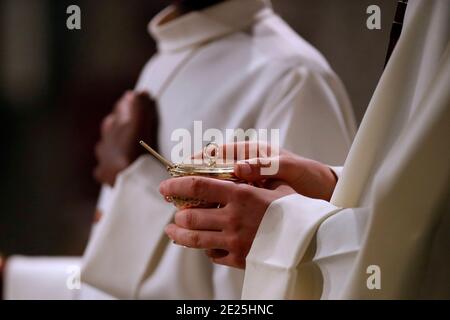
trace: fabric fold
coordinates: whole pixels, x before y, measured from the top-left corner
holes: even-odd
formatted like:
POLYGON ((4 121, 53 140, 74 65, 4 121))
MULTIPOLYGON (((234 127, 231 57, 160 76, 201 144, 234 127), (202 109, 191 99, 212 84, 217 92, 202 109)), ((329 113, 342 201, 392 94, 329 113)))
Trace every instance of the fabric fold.
POLYGON ((163 235, 162 231, 172 218, 174 208, 166 203, 158 191, 160 181, 167 178, 167 174, 162 166, 149 156, 143 156, 128 168, 118 177, 115 188, 115 196, 111 204, 111 209, 100 222, 86 250, 83 261, 82 276, 82 281, 87 283, 118 298, 131 299, 137 295, 136 291, 147 268, 151 256, 153 256, 163 235))
POLYGON ((307 252, 312 239, 320 224, 326 218, 340 210, 341 209, 325 201, 305 197, 296 193, 274 201, 267 210, 259 228, 251 249, 246 260, 246 270, 244 282, 243 299, 291 299, 296 297, 296 284, 298 273, 297 267, 307 252))

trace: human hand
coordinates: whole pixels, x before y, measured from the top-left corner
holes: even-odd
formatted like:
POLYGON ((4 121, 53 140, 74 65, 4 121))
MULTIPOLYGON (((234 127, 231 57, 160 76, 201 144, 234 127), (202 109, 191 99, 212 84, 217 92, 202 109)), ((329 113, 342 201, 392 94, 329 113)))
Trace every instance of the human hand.
MULTIPOLYGON (((329 201, 331 197, 337 182, 337 178, 333 171, 327 166, 319 162, 310 159, 304 158, 284 149, 277 149, 263 142, 239 142, 219 146, 217 150, 217 159, 226 162, 235 162, 234 168, 234 172, 237 177, 241 179, 262 187, 270 186, 272 182, 280 180, 292 187, 298 193, 308 197, 329 201)), ((198 154, 193 157, 198 158, 203 157, 203 154, 198 154)))
POLYGON ((296 155, 285 150, 284 149, 278 157, 261 159, 249 159, 244 161, 240 161, 235 164, 234 172, 237 177, 252 183, 257 183, 263 186, 271 184, 273 180, 278 181, 282 181, 287 184, 298 193, 308 197, 329 201, 337 183, 337 177, 329 167, 319 162, 296 155), (273 174, 264 174, 261 169, 273 164, 273 162, 278 162, 276 167, 278 168, 277 172, 273 174))
POLYGON ((157 132, 158 120, 155 103, 146 92, 141 92, 127 91, 119 100, 110 114, 105 117, 101 125, 101 138, 95 148, 95 152, 98 163, 94 171, 94 176, 97 181, 104 184, 114 185, 117 174, 126 168, 141 155, 145 151, 139 146, 138 141, 142 139, 148 141, 152 146, 156 146, 157 142, 157 132))
POLYGON ((296 192, 292 188, 279 182, 272 182, 270 190, 244 184, 238 184, 228 181, 195 176, 193 177, 182 177, 170 179, 162 182, 160 186, 160 191, 163 196, 179 196, 206 200, 211 203, 221 204, 219 208, 193 208, 181 210, 176 213, 174 223, 167 226, 165 230, 166 234, 177 244, 192 248, 206 249, 209 257, 216 263, 238 268, 245 268, 245 259, 250 249, 261 221, 270 203, 277 199, 296 192))

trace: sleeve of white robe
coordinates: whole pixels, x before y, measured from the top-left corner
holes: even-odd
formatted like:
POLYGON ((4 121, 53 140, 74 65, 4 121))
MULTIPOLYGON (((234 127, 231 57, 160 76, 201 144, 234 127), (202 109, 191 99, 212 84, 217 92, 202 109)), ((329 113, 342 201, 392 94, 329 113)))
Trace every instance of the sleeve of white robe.
POLYGON ((440 67, 437 73, 420 103, 420 108, 414 116, 406 133, 400 136, 391 153, 384 162, 374 186, 374 200, 369 229, 345 291, 341 297, 352 299, 385 299, 450 298, 450 292, 448 280, 449 248, 449 230, 443 231, 443 227, 449 225, 449 215, 450 150, 448 146, 450 115, 450 43, 447 39, 447 48, 441 59, 440 67), (368 265, 377 265, 381 272, 381 290, 369 290, 366 284, 367 275, 366 270, 368 265))
POLYGON ((285 299, 297 296, 295 292, 298 273, 297 267, 302 259, 306 254, 312 239, 320 223, 329 216, 335 213, 340 209, 325 201, 308 198, 301 195, 295 194, 274 201, 267 210, 259 228, 254 242, 246 260, 246 268, 243 293, 243 299, 285 299))
POLYGON ((136 298, 136 291, 147 269, 152 253, 157 250, 163 234, 161 230, 170 222, 173 212, 173 207, 167 204, 160 195, 158 190, 160 181, 168 177, 165 169, 150 156, 142 156, 122 173, 118 177, 114 190, 114 197, 111 204, 111 209, 105 217, 100 222, 85 252, 82 271, 82 281, 87 283, 118 298, 136 298))
POLYGON ((444 137, 448 136, 449 109, 448 105, 449 57, 428 96, 423 102, 425 111, 415 117, 416 125, 406 134, 401 136, 390 158, 385 161, 375 184, 373 204, 366 208, 349 208, 340 210, 331 204, 297 195, 283 198, 276 201, 268 208, 247 259, 247 266, 244 285, 243 298, 249 299, 318 298, 429 298, 432 293, 440 297, 449 295, 448 287, 439 280, 430 285, 429 279, 449 279, 442 267, 435 261, 448 261, 442 239, 448 240, 448 233, 441 233, 440 243, 434 230, 443 229, 444 224, 449 222, 442 199, 448 192, 449 158, 444 137), (308 295, 304 296, 306 284, 310 279, 303 277, 300 268, 308 268, 308 262, 319 266, 322 279, 313 282, 321 284, 321 288, 310 287, 308 295), (382 290, 370 290, 367 285, 367 266, 378 265, 382 273, 382 290), (345 258, 359 251, 362 237, 366 238, 354 268, 345 258), (364 235, 364 227, 370 213, 371 217, 369 234, 364 235), (317 247, 314 257, 307 256, 307 251, 317 247), (425 169, 427 174, 419 174, 425 169), (264 277, 271 280, 263 282, 264 277), (319 294, 314 294, 314 288, 319 294))
MULTIPOLYGON (((247 260, 247 268, 244 286, 244 298, 296 298, 299 268, 307 254, 308 249, 318 243, 314 261, 319 261, 325 284, 330 278, 335 290, 324 291, 322 297, 331 298, 430 298, 432 293, 439 297, 448 296, 448 258, 448 243, 438 242, 448 240, 448 210, 448 198, 449 155, 446 138, 449 130, 449 49, 447 40, 446 56, 442 60, 439 71, 424 98, 420 98, 420 106, 412 116, 406 130, 397 136, 391 152, 383 162, 375 178, 370 200, 366 208, 351 208, 333 211, 331 203, 320 207, 318 200, 290 197, 282 198, 270 206, 263 220, 247 260), (367 266, 378 265, 381 271, 381 290, 371 290, 367 285, 367 266), (355 266, 350 265, 338 266, 336 257, 359 250, 355 266), (359 218, 369 220, 368 233, 362 234, 362 229, 357 227, 359 218), (366 238, 361 248, 357 248, 362 237, 366 238), (335 273, 332 278, 326 273, 335 273), (263 276, 267 279, 262 286, 263 276), (352 243, 357 245, 351 250, 352 243), (438 260, 445 265, 439 265, 438 260)), ((371 122, 380 121, 379 113, 371 122)), ((387 99, 394 94, 384 92, 387 99)), ((401 93, 395 92, 395 97, 401 93)), ((362 171, 356 170, 356 175, 362 171)))

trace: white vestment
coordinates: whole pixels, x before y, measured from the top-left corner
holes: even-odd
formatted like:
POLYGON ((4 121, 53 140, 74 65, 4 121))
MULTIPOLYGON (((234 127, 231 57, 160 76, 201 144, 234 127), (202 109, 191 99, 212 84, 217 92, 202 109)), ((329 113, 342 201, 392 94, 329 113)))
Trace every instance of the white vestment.
POLYGON ((361 299, 450 298, 450 205, 449 201, 450 155, 448 140, 450 136, 450 56, 449 39, 450 5, 447 0, 419 1, 409 1, 403 32, 389 63, 378 85, 353 144, 330 203, 297 195, 282 198, 271 204, 264 217, 248 256, 243 291, 243 299, 361 299))
MULTIPOLYGON (((355 128, 351 106, 343 86, 320 53, 296 34, 271 9, 266 0, 230 0, 198 12, 189 13, 163 24, 174 8, 169 7, 151 21, 150 31, 158 43, 158 52, 144 68, 137 86, 141 90, 146 90, 157 99, 160 124, 158 135, 160 152, 170 159, 172 147, 179 142, 171 141, 173 130, 183 128, 193 132, 193 121, 201 120, 204 131, 210 128, 224 129, 280 129, 280 145, 303 155, 333 165, 342 165, 352 142, 355 128)), ((83 285, 88 284, 118 298, 170 299, 240 299, 244 272, 240 270, 212 264, 202 251, 183 248, 172 244, 162 230, 172 219, 176 209, 166 202, 158 192, 159 182, 169 177, 164 168, 149 156, 143 156, 120 174, 112 191, 103 217, 93 233, 84 256, 82 274, 83 285)))

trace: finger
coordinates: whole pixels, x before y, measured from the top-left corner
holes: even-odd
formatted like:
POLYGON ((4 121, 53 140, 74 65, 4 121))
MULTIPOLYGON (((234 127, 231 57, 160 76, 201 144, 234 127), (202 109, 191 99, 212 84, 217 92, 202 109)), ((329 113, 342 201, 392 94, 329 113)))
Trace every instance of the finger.
POLYGON ((260 141, 242 141, 237 143, 225 144, 219 147, 218 154, 222 156, 224 159, 235 160, 242 160, 251 158, 262 157, 268 157, 271 153, 271 147, 267 143, 260 141))
POLYGON ((301 164, 305 161, 301 158, 293 158, 289 156, 278 156, 280 157, 264 158, 250 159, 244 162, 242 161, 235 164, 234 172, 237 177, 252 182, 270 178, 271 179, 275 179, 282 180, 289 183, 295 180, 299 180, 303 174, 305 166, 301 164))
POLYGON ((229 196, 236 186, 233 182, 204 177, 192 176, 190 177, 179 177, 163 181, 160 185, 160 193, 164 196, 174 196, 192 198, 203 200, 212 203, 226 204, 229 196))
POLYGON ((132 90, 126 90, 122 95, 117 101, 115 104, 114 108, 114 112, 117 112, 122 102, 124 102, 128 101, 133 97, 134 93, 134 91, 132 90))
POLYGON ((265 142, 261 141, 245 141, 229 145, 229 144, 224 146, 224 152, 227 156, 227 158, 232 158, 235 160, 243 160, 251 158, 255 158, 259 157, 263 158, 269 157, 272 153, 272 149, 270 145, 265 142), (228 153, 232 152, 232 154, 228 153))
POLYGON ((125 99, 119 102, 119 103, 116 110, 117 120, 120 121, 127 121, 131 118, 132 114, 133 105, 134 93, 132 93, 125 99))
POLYGON ((225 238, 222 232, 210 231, 204 231, 190 230, 179 227, 174 224, 169 224, 165 229, 166 234, 178 245, 186 246, 190 248, 205 249, 227 249, 225 238))
POLYGON ((244 180, 252 182, 261 180, 269 178, 277 178, 278 170, 275 174, 269 175, 261 169, 266 168, 275 167, 280 168, 280 157, 274 157, 272 158, 255 158, 237 162, 234 167, 234 172, 236 176, 244 180))
POLYGON ((114 111, 119 121, 127 121, 134 115, 138 112, 137 109, 142 105, 142 101, 144 97, 148 96, 148 94, 145 94, 143 91, 139 92, 131 90, 127 90, 117 103, 114 111))
MULTIPOLYGON (((217 151, 217 158, 223 160, 243 160, 251 158, 262 157, 267 157, 272 155, 272 149, 270 145, 264 142, 258 141, 242 141, 240 142, 232 143, 220 145, 217 151)), ((204 156, 203 151, 193 155, 191 159, 203 159, 204 156)))
POLYGON ((128 100, 134 97, 135 95, 135 91, 130 89, 128 90, 126 90, 122 96, 119 101, 123 101, 128 100))
POLYGON ((110 131, 113 126, 115 121, 115 116, 112 114, 108 114, 103 120, 101 124, 101 135, 104 136, 110 131))
POLYGON ((175 224, 183 228, 194 230, 199 230, 220 231, 225 228, 226 224, 225 216, 222 209, 186 209, 176 212, 174 220, 175 224))

